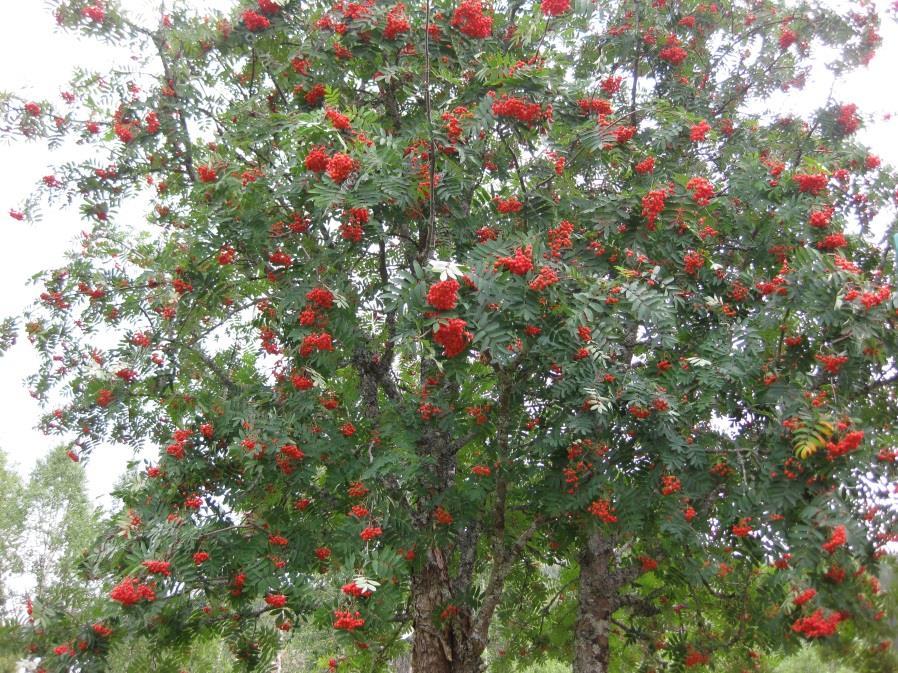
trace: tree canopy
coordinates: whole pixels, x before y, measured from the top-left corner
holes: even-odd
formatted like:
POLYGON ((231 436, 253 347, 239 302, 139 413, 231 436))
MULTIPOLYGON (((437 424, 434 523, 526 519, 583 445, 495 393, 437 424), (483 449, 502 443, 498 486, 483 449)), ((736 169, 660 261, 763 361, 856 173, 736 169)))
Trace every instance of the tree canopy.
MULTIPOLYGON (((32 631, 32 648, 44 671, 101 671, 111 644, 140 634, 162 649, 219 633, 247 669, 264 668, 278 648, 279 634, 305 622, 336 631, 342 644, 329 663, 333 671, 379 671, 411 642, 414 671, 470 673, 549 655, 571 662, 575 673, 604 672, 624 642, 639 651, 638 671, 676 670, 712 663, 748 670, 767 646, 859 636, 879 648, 886 632, 876 569, 895 530, 896 300, 893 292, 896 174, 854 138, 866 118, 852 101, 839 99, 838 78, 875 57, 880 17, 873 2, 835 10, 827 2, 630 0, 354 2, 240 1, 228 15, 197 16, 181 5, 161 9, 158 26, 139 25, 110 0, 54 1, 58 25, 96 39, 135 45, 132 68, 78 74, 58 102, 3 96, 3 134, 20 139, 75 140, 96 150, 93 159, 58 166, 41 184, 39 196, 78 203, 88 228, 65 266, 48 271, 23 327, 43 359, 29 389, 51 407, 41 426, 83 461, 99 441, 160 448, 116 493, 125 506, 82 565, 87 577, 110 584, 105 615, 89 624, 48 618, 32 631), (837 81, 825 106, 806 119, 771 110, 776 92, 800 93, 813 64, 825 64, 837 81), (147 203, 145 223, 118 216, 127 198, 147 203)), ((10 215, 28 218, 34 201, 10 215)))

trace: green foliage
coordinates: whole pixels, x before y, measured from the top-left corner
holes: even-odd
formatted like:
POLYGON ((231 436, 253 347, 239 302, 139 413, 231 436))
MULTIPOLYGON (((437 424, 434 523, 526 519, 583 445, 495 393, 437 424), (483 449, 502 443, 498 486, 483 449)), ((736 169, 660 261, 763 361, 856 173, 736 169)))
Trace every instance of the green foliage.
MULTIPOLYGON (((879 16, 871 5, 850 15, 823 3, 558 2, 420 3, 239 2, 228 15, 198 17, 179 5, 156 27, 139 26, 112 3, 54 2, 62 28, 135 45, 131 71, 76 75, 70 107, 0 98, 4 134, 91 143, 98 160, 62 166, 40 186, 48 200, 77 199, 89 229, 66 265, 40 276, 41 297, 25 318, 25 330, 42 361, 28 385, 42 401, 64 399, 41 423, 80 459, 101 441, 160 448, 115 491, 123 504, 80 564, 98 601, 82 618, 79 595, 52 596, 33 632, 36 654, 48 657, 60 643, 84 642, 83 652, 54 654, 48 670, 101 671, 107 654, 139 636, 134 652, 174 669, 196 641, 214 658, 224 641, 238 668, 261 670, 275 660, 287 629, 308 624, 317 634, 314 666, 376 673, 408 650, 403 638, 412 628, 415 665, 439 673, 470 673, 487 653, 495 668, 571 660, 578 673, 616 666, 677 671, 709 659, 729 669, 752 664, 754 653, 820 637, 855 651, 884 636, 884 597, 874 589, 879 559, 898 522, 888 485, 895 478, 896 356, 894 254, 872 232, 893 213, 896 176, 855 139, 864 117, 847 102, 829 103, 809 119, 779 118, 770 94, 801 86, 812 58, 825 53, 840 74, 864 62, 878 43, 879 16), (118 205, 140 195, 153 205, 141 227, 118 220, 118 205), (803 605, 794 600, 805 588, 818 592, 803 605)), ((50 559, 64 566, 59 524, 44 530, 50 559)), ((30 558, 31 569, 50 591, 52 571, 30 558)))
POLYGON ((548 660, 538 664, 534 664, 526 667, 520 667, 516 669, 516 673, 569 673, 571 667, 559 661, 548 660))
POLYGON ((230 673, 233 669, 233 656, 222 639, 195 639, 186 647, 179 650, 160 648, 145 638, 134 638, 111 647, 108 657, 109 670, 114 673, 144 673, 148 671, 157 671, 161 673, 178 673, 185 670, 197 673, 230 673))
POLYGON ((799 652, 785 659, 773 669, 774 673, 856 673, 856 669, 842 663, 822 660, 819 650, 811 646, 804 648, 799 652))
MULTIPOLYGON (((38 625, 54 619, 88 619, 96 606, 96 588, 78 573, 80 562, 98 534, 99 516, 88 500, 82 468, 70 460, 64 448, 58 447, 37 462, 25 484, 21 484, 16 474, 0 465, 0 478, 3 488, 3 501, 0 505, 0 526, 4 527, 2 554, 4 572, 16 574, 17 590, 0 597, 0 613, 5 617, 5 633, 0 651, 13 662, 22 658, 25 638, 22 628, 26 618, 24 607, 27 599, 34 608, 34 624, 38 625)), ((5 461, 5 455, 0 452, 0 461, 5 461)))
POLYGON ((15 318, 5 318, 0 323, 0 355, 2 355, 12 347, 16 342, 16 337, 18 329, 15 318))
POLYGON ((8 585, 11 575, 21 571, 21 564, 17 554, 22 535, 26 508, 23 503, 23 486, 18 475, 8 464, 6 453, 0 450, 0 620, 10 617, 8 602, 8 585))
POLYGON ((64 447, 56 447, 38 462, 30 474, 22 505, 25 512, 26 540, 18 551, 24 570, 35 582, 34 592, 38 600, 65 610, 81 611, 93 598, 90 586, 68 579, 75 577, 80 560, 95 541, 99 525, 99 514, 90 503, 87 493, 83 469, 68 457, 64 447))

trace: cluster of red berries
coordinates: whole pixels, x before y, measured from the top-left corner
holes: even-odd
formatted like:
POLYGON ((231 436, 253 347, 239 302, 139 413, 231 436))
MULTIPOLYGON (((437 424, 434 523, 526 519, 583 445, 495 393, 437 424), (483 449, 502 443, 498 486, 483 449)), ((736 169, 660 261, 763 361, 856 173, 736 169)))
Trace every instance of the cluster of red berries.
POLYGON ((663 189, 656 189, 648 192, 642 199, 642 215, 646 218, 648 227, 650 231, 654 231, 656 221, 665 207, 665 203, 667 195, 667 191, 663 189))
POLYGON ((300 347, 300 357, 307 357, 315 351, 334 351, 332 337, 328 332, 322 332, 320 333, 313 333, 306 336, 303 341, 300 347))
POLYGON ((828 617, 824 617, 822 610, 817 610, 810 616, 797 619, 792 625, 792 630, 797 633, 801 634, 808 639, 828 637, 835 633, 839 624, 842 620, 842 615, 838 612, 834 612, 828 617))
POLYGON ((287 597, 282 594, 269 594, 265 596, 265 601, 271 608, 282 608, 286 605, 287 601, 287 597))
POLYGON ((555 270, 548 266, 542 266, 537 275, 528 285, 530 289, 538 292, 543 290, 546 288, 559 282, 559 276, 555 270))
POLYGON ((389 10, 386 16, 386 26, 384 32, 384 37, 391 40, 402 34, 407 33, 410 28, 410 24, 405 14, 405 7, 403 3, 398 3, 389 10))
POLYGON ((167 561, 153 560, 147 560, 142 563, 149 573, 154 574, 162 575, 167 577, 171 575, 171 563, 167 561))
POLYGON ((836 549, 845 545, 847 541, 846 529, 844 525, 839 525, 834 528, 828 541, 820 546, 823 550, 830 554, 834 553, 836 549))
POLYGON ((467 325, 466 321, 457 318, 453 318, 439 324, 434 333, 433 339, 436 344, 443 346, 443 355, 448 358, 454 357, 460 354, 466 350, 469 344, 473 339, 473 334, 465 329, 467 325))
POLYGON ((798 186, 799 192, 803 193, 807 193, 816 196, 827 189, 828 177, 823 173, 810 174, 801 173, 793 175, 793 180, 798 186))
POLYGON ((335 620, 333 623, 333 628, 340 630, 352 631, 358 628, 364 627, 365 619, 361 617, 359 612, 352 613, 348 611, 334 611, 335 620))
POLYGON ((837 442, 829 442, 825 445, 828 453, 827 458, 831 461, 841 456, 856 450, 860 445, 864 437, 864 432, 859 430, 847 433, 842 439, 837 442))
POLYGON ((570 8, 570 0, 541 0, 541 10, 544 16, 554 17, 566 13, 570 8))
POLYGON ((494 267, 497 270, 501 269, 509 271, 514 274, 523 276, 533 269, 532 254, 532 246, 529 245, 523 248, 517 248, 512 257, 501 257, 495 262, 494 267))
POLYGON ((494 200, 496 204, 498 212, 503 214, 518 213, 523 207, 523 203, 513 196, 506 199, 497 196, 494 200))
POLYGON ((155 593, 151 587, 146 584, 139 582, 135 577, 125 577, 118 585, 111 590, 109 595, 111 599, 122 604, 124 606, 132 606, 143 600, 150 602, 154 601, 156 597, 155 593))
POLYGON ((458 29, 462 34, 475 39, 485 39, 491 35, 493 21, 492 17, 485 15, 483 11, 483 4, 481 0, 463 0, 454 11, 450 26, 458 29))
POLYGON ((457 306, 458 298, 458 291, 461 285, 453 279, 437 282, 430 287, 426 299, 429 304, 438 310, 443 311, 452 310, 457 306))
POLYGON ((686 183, 686 189, 692 192, 692 198, 699 206, 705 206, 709 204, 715 193, 714 187, 706 178, 700 177, 693 177, 686 183))
POLYGON ((682 487, 680 480, 676 476, 670 475, 664 475, 662 478, 662 486, 661 491, 662 495, 667 496, 680 491, 682 487))
POLYGON ((262 15, 252 10, 247 10, 242 13, 242 21, 245 27, 251 32, 260 32, 270 27, 271 23, 269 19, 262 15))
POLYGON ((531 103, 524 100, 504 94, 501 98, 493 102, 492 107, 492 113, 498 117, 508 117, 513 118, 523 123, 530 125, 534 124, 546 115, 539 103, 531 103))
POLYGON ((586 511, 605 523, 615 523, 618 521, 618 517, 614 514, 614 510, 610 500, 602 499, 594 500, 587 509, 586 511))

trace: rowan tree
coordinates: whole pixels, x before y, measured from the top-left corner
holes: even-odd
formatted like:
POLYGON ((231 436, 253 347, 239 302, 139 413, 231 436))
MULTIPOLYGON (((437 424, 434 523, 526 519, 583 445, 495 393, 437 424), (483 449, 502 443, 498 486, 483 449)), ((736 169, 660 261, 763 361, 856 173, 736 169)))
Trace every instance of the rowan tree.
POLYGON ((894 470, 896 303, 892 289, 895 174, 854 138, 866 117, 838 91, 808 119, 778 114, 775 93, 799 96, 814 63, 839 77, 874 57, 880 15, 869 1, 839 12, 822 2, 575 1, 239 2, 226 17, 162 9, 157 26, 137 24, 110 2, 71 0, 55 4, 58 25, 96 39, 133 44, 139 72, 80 73, 60 102, 3 99, 6 134, 90 143, 97 158, 61 166, 40 185, 49 199, 77 201, 89 226, 67 266, 50 271, 25 328, 44 360, 30 390, 45 401, 68 395, 42 422, 47 432, 69 440, 73 459, 86 459, 99 440, 158 447, 158 456, 118 492, 125 510, 88 565, 92 576, 113 580, 107 617, 78 631, 48 622, 34 632, 33 651, 46 671, 99 671, 110 640, 145 633, 161 646, 210 632, 224 633, 247 668, 264 666, 284 632, 306 620, 335 629, 345 645, 331 660, 332 670, 381 671, 413 628, 413 670, 440 673, 480 672, 497 609, 515 629, 491 632, 530 651, 504 650, 507 661, 554 647, 581 673, 608 670, 613 620, 646 642, 641 670, 674 670, 708 663, 718 647, 752 667, 752 648, 873 631, 880 616, 875 570, 896 523, 889 482, 894 470), (549 644, 537 627, 571 586, 562 637, 549 644), (145 224, 118 217, 121 202, 142 197, 149 205, 145 224), (570 584, 550 596, 545 569, 567 573, 570 584), (712 629, 710 613, 732 615, 733 629, 712 629))

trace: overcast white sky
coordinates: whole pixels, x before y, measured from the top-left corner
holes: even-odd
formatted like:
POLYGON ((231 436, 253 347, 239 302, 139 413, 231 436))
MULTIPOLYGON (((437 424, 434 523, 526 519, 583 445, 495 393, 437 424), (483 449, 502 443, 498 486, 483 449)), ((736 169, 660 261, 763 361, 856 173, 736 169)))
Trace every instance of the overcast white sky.
MULTIPOLYGON (((63 153, 51 153, 39 144, 32 143, 3 147, 0 162, 0 229, 4 239, 0 251, 0 318, 20 312, 36 294, 35 288, 26 285, 27 279, 38 271, 58 265, 83 226, 76 209, 43 208, 44 221, 33 225, 18 222, 5 215, 9 208, 18 206, 42 176, 48 174, 47 165, 64 161, 63 153)), ((101 71, 111 62, 125 62, 129 56, 127 49, 109 47, 55 31, 55 21, 42 3, 28 0, 14 3, 5 2, 0 31, 0 91, 19 91, 29 98, 58 100, 58 95, 66 86, 73 64, 101 71)), ((873 120, 860 135, 883 160, 898 166, 898 25, 887 17, 881 32, 885 42, 869 67, 856 73, 835 88, 838 101, 857 103, 873 120), (890 113, 894 118, 888 122, 883 118, 890 113)), ((38 364, 25 337, 0 362, 0 445, 24 475, 54 442, 33 429, 41 412, 21 382, 38 364)), ((100 502, 131 457, 129 448, 108 446, 97 449, 86 468, 91 495, 100 502)), ((809 112, 825 100, 831 81, 824 76, 803 90, 782 97, 783 111, 809 112)), ((123 6, 156 18, 157 0, 122 0, 123 6)), ((188 3, 199 11, 232 6, 229 0, 193 0, 188 3)), ((892 0, 877 0, 877 5, 884 10, 892 0)), ((124 212, 121 216, 140 217, 138 212, 124 212)))

